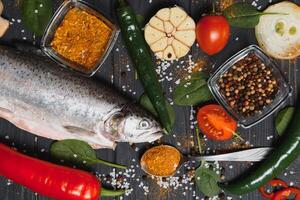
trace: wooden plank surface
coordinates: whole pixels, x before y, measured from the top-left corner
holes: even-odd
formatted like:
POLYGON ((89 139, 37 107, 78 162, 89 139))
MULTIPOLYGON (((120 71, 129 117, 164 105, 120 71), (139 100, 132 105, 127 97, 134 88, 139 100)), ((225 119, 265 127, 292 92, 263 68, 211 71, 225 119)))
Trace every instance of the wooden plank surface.
MULTIPOLYGON (((121 36, 119 38, 112 52, 103 66, 96 75, 96 77, 105 80, 136 101, 143 92, 141 85, 135 77, 135 71, 124 47, 121 36)), ((223 62, 232 55, 241 49, 251 44, 256 44, 253 30, 232 28, 230 41, 226 48, 218 55, 210 57, 205 56, 195 45, 190 53, 191 58, 188 56, 178 62, 173 62, 166 72, 176 74, 172 81, 163 81, 163 86, 167 96, 171 97, 170 87, 174 89, 175 82, 183 72, 189 61, 197 62, 199 58, 204 58, 208 61, 207 66, 213 71, 223 62)), ((182 199, 202 199, 203 195, 196 191, 195 186, 187 184, 177 189, 163 189, 158 186, 155 181, 150 178, 144 176, 140 169, 136 168, 136 176, 133 178, 129 178, 130 186, 134 189, 132 193, 124 198, 129 200, 134 199, 140 200, 145 199, 153 200, 160 199, 167 199, 171 200, 182 199), (145 190, 138 186, 142 183, 149 187, 150 192, 146 195, 144 195, 145 190)), ((0 120, 0 141, 9 145, 14 146, 28 154, 42 159, 51 160, 48 150, 52 141, 44 138, 37 137, 19 129, 4 120, 0 120)), ((214 1, 204 0, 130 0, 130 2, 138 14, 143 15, 146 21, 160 8, 167 6, 179 5, 185 8, 192 16, 197 21, 202 13, 206 13, 211 10, 211 6, 214 1)), ((172 135, 163 137, 162 142, 171 144, 176 146, 183 152, 190 152, 197 140, 193 137, 194 131, 191 127, 190 117, 192 108, 176 106, 176 123, 172 135)), ((4 38, 0 40, 1 43, 10 44, 18 40, 34 41, 38 44, 39 40, 23 27, 22 22, 19 24, 20 14, 18 7, 18 1, 4 0, 5 7, 4 16, 12 22, 10 29, 4 38)), ((242 137, 246 139, 252 146, 267 146, 276 144, 276 135, 273 125, 273 118, 275 114, 266 120, 254 127, 248 130, 240 129, 239 131, 242 137)), ((138 164, 132 160, 138 161, 141 154, 148 145, 143 144, 133 147, 128 144, 118 144, 116 151, 108 150, 98 150, 97 153, 101 158, 133 166, 138 164)), ((2 177, 0 179, 0 200, 38 200, 48 199, 40 196, 2 177)), ((290 61, 277 61, 286 78, 293 87, 292 95, 285 104, 288 105, 294 103, 300 86, 299 78, 300 59, 290 61)), ((220 163, 225 169, 226 179, 231 179, 241 174, 247 173, 246 170, 252 166, 248 163, 237 163, 224 162, 220 163)), ((299 187, 300 185, 300 157, 279 177, 299 187)), ((89 0, 88 2, 111 18, 115 18, 113 0, 105 0, 97 1, 89 0)), ((222 143, 223 144, 207 141, 205 141, 204 148, 207 153, 213 153, 213 150, 227 148, 232 142, 222 143)), ((256 191, 240 197, 233 197, 233 199, 258 200, 263 199, 256 191)), ((112 169, 100 166, 95 166, 94 171, 103 174, 108 174, 112 169)), ((256 2, 264 8, 268 4, 267 0, 260 0, 256 2)), ((178 177, 187 172, 188 168, 184 168, 178 177)), ((55 0, 55 8, 63 1, 55 0)), ((300 4, 299 0, 295 1, 300 4)), ((224 2, 229 0, 221 0, 224 2)), ((230 199, 230 195, 226 198, 230 199)))

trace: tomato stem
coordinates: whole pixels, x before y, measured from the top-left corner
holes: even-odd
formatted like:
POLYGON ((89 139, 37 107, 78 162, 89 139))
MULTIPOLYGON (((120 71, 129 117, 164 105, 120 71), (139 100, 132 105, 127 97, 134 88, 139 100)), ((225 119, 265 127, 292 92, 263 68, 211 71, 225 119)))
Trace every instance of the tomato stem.
POLYGON ((215 1, 212 1, 212 14, 215 15, 216 13, 216 8, 215 1))
POLYGON ((235 133, 234 131, 233 136, 237 138, 241 141, 244 142, 245 141, 236 131, 235 133))
POLYGON ((104 165, 116 168, 123 169, 127 169, 127 166, 113 163, 100 159, 97 159, 96 162, 104 165))
POLYGON ((138 73, 136 69, 134 75, 135 73, 135 80, 138 80, 138 73))
POLYGON ((195 128, 196 130, 196 134, 198 146, 199 154, 202 154, 202 149, 200 135, 199 129, 197 127, 195 128))
POLYGON ((125 0, 118 0, 117 2, 119 7, 125 7, 127 4, 125 0))
POLYGON ((119 196, 123 195, 126 191, 127 190, 110 190, 105 188, 101 188, 101 192, 100 196, 103 197, 112 197, 119 196))

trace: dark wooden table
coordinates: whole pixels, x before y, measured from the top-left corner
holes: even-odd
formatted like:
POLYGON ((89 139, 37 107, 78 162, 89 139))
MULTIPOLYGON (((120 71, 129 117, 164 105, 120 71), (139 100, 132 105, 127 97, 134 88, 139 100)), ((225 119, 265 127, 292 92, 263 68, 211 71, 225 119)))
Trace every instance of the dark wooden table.
MULTIPOLYGON (((106 61, 104 65, 96 75, 97 78, 103 79, 112 84, 123 92, 132 97, 132 99, 137 100, 143 91, 142 87, 138 80, 135 80, 135 75, 133 67, 129 59, 120 36, 112 52, 106 61)), ((203 195, 196 191, 195 186, 189 185, 181 187, 177 189, 162 189, 150 178, 142 177, 143 173, 137 168, 135 177, 128 180, 134 190, 129 196, 124 197, 124 199, 168 199, 173 200, 178 199, 202 199, 203 195), (143 194, 145 190, 139 187, 141 182, 148 186, 150 191, 147 196, 143 194)), ((4 120, 0 120, 0 141, 9 145, 14 146, 28 154, 43 159, 52 160, 49 156, 49 147, 52 141, 48 139, 38 137, 17 128, 4 120)), ((187 10, 195 20, 198 20, 201 14, 209 11, 213 2, 208 0, 130 0, 130 2, 138 14, 143 15, 146 22, 159 8, 176 4, 181 6, 187 10)), ((232 55, 241 49, 251 44, 256 44, 253 29, 238 29, 232 28, 230 41, 226 48, 218 55, 210 57, 205 56, 195 45, 190 53, 192 61, 196 62, 200 58, 206 58, 208 68, 215 69, 223 62, 232 55)), ((176 146, 184 152, 189 152, 196 142, 190 120, 191 112, 191 108, 174 106, 177 114, 176 123, 173 133, 169 136, 165 136, 162 141, 176 146)), ((40 38, 35 38, 30 32, 26 30, 20 21, 20 14, 18 4, 18 0, 4 0, 5 7, 4 16, 12 22, 11 26, 5 37, 0 39, 0 43, 13 43, 17 40, 24 40, 38 44, 40 38)), ((266 146, 271 145, 275 142, 277 137, 273 125, 273 118, 275 114, 253 128, 246 130, 240 129, 241 136, 253 146, 266 146)), ((98 150, 97 153, 101 158, 125 164, 129 166, 138 164, 133 160, 138 160, 141 153, 146 145, 144 144, 133 147, 128 144, 119 144, 115 151, 109 150, 98 150)), ((46 199, 2 177, 0 179, 0 200, 23 200, 46 199)), ((278 63, 286 78, 293 87, 293 93, 286 103, 286 105, 291 105, 295 103, 300 84, 299 80, 300 74, 300 59, 288 61, 277 60, 278 63)), ((300 187, 300 157, 279 177, 294 185, 300 187)), ((250 167, 249 163, 239 163, 221 162, 221 166, 225 168, 226 179, 231 179, 243 173, 250 167)), ((92 5, 110 17, 115 18, 114 11, 114 0, 108 0, 94 1, 88 0, 92 5)), ((223 149, 228 147, 233 142, 221 143, 223 144, 208 141, 204 141, 203 146, 207 153, 211 153, 216 149, 223 149)), ((186 67, 189 59, 188 56, 172 64, 167 71, 168 73, 181 74, 180 69, 176 68, 177 65, 186 67)), ((168 97, 172 97, 169 88, 174 88, 176 79, 176 75, 172 81, 163 81, 163 87, 168 97)), ((240 197, 233 197, 233 199, 257 200, 262 198, 256 191, 240 197)), ((112 169, 100 166, 96 166, 93 170, 99 173, 108 174, 112 169)), ((258 0, 256 3, 264 9, 268 3, 266 0, 258 0)), ((63 1, 55 0, 55 9, 63 1)), ((220 0, 223 2, 228 2, 231 0, 220 0)), ((230 195, 226 197, 230 200, 230 195)), ((182 171, 186 172, 187 168, 182 171)))

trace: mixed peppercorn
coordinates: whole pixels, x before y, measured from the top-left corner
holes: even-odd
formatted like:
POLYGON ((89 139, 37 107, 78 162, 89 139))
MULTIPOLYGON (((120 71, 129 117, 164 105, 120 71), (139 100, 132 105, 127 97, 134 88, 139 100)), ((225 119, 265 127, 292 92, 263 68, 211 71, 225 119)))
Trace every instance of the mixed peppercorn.
POLYGON ((264 64, 262 60, 252 52, 245 57, 237 62, 227 71, 222 75, 218 81, 219 86, 221 94, 226 98, 228 103, 231 108, 246 117, 252 116, 258 113, 262 112, 263 108, 268 105, 272 103, 274 98, 278 91, 278 82, 274 76, 271 68, 264 64))

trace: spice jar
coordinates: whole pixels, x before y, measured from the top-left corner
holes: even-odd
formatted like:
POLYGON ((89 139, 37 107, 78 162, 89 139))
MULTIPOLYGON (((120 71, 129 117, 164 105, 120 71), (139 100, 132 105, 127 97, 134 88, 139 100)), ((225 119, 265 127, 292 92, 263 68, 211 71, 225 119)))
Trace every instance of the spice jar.
POLYGON ((225 62, 213 75, 208 82, 210 89, 217 100, 239 123, 241 125, 246 128, 250 127, 264 119, 277 109, 280 105, 287 98, 290 91, 290 88, 276 65, 260 48, 255 45, 252 45, 242 50, 225 62))
POLYGON ((113 23, 98 12, 90 7, 85 2, 81 1, 68 0, 63 2, 59 9, 57 10, 49 24, 42 39, 42 49, 46 55, 47 55, 63 67, 76 71, 86 76, 92 76, 99 68, 103 63, 111 50, 117 38, 119 32, 117 28, 113 23))

